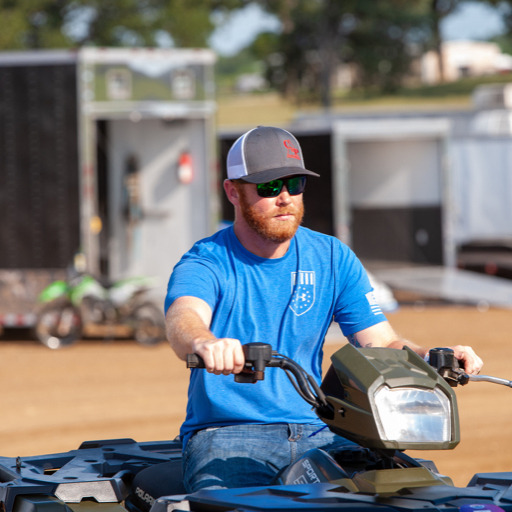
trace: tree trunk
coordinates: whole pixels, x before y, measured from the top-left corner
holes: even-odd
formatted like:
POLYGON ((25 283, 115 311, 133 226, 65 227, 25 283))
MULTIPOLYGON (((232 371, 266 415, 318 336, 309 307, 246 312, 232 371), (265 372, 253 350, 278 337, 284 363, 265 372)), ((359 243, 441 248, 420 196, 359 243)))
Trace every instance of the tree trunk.
POLYGON ((434 52, 435 52, 437 57, 438 79, 439 83, 445 83, 445 72, 443 52, 443 44, 440 27, 440 23, 442 17, 440 9, 442 0, 432 0, 431 6, 432 20, 432 28, 434 52))

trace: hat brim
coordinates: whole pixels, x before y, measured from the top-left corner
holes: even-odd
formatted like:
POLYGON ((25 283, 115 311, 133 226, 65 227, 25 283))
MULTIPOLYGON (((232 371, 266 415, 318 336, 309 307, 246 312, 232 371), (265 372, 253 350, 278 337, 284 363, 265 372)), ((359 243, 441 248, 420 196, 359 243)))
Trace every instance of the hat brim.
POLYGON ((283 168, 270 169, 263 171, 240 177, 240 179, 246 182, 255 184, 266 183, 273 180, 296 175, 301 175, 319 177, 321 176, 318 174, 300 167, 281 167, 283 168))

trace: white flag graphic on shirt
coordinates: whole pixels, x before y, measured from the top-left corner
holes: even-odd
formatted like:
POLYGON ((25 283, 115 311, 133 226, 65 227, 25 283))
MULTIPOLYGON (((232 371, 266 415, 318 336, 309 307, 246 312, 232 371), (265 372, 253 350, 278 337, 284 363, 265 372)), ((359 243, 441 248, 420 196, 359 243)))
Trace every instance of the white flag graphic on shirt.
POLYGON ((315 301, 315 271, 300 271, 291 273, 291 284, 292 294, 290 306, 295 315, 299 316, 310 310, 315 301))

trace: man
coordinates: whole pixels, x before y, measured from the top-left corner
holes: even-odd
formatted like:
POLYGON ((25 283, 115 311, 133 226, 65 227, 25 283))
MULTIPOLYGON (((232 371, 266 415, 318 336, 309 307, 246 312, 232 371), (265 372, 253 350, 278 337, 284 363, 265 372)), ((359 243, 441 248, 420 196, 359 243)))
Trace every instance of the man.
MULTIPOLYGON (((300 146, 292 134, 280 128, 260 126, 242 135, 229 150, 224 190, 235 209, 235 224, 195 244, 176 266, 171 276, 166 301, 166 321, 168 338, 176 354, 183 360, 188 353, 196 353, 204 359, 206 370, 192 369, 186 419, 181 429, 185 486, 190 493, 202 488, 236 487, 268 484, 277 472, 310 448, 340 446, 350 442, 324 428, 309 406, 296 393, 283 371, 274 367, 267 370, 265 380, 253 385, 235 383, 232 375, 240 372, 245 362, 241 344, 256 341, 270 343, 275 350, 294 359, 320 382, 321 378, 322 344, 332 320, 336 321, 349 341, 356 346, 401 348, 406 344, 424 358, 429 350, 400 338, 390 326, 375 300, 366 272, 351 250, 335 238, 300 227, 304 211, 303 194, 307 178, 319 175, 305 168, 300 146)), ((452 347, 469 373, 478 373, 483 363, 470 347, 452 347)))

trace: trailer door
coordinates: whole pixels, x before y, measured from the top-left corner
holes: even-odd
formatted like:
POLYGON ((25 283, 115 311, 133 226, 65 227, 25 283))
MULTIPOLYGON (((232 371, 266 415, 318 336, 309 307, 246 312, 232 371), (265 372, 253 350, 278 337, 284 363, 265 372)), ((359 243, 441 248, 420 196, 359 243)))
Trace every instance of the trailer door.
POLYGON ((195 241, 209 235, 212 230, 209 164, 208 151, 210 142, 205 140, 205 121, 188 119, 169 121, 152 118, 135 121, 127 119, 106 120, 106 127, 97 130, 104 135, 102 144, 106 146, 105 162, 98 161, 100 197, 100 209, 108 218, 100 251, 108 274, 113 279, 135 275, 155 276, 166 282, 174 265, 195 241))
POLYGON ((449 225, 450 215, 448 204, 449 187, 443 164, 448 123, 443 121, 427 119, 416 120, 406 119, 388 120, 355 120, 335 123, 333 144, 335 171, 334 203, 338 236, 348 242, 359 257, 365 260, 439 264, 448 263, 452 261, 449 225))

